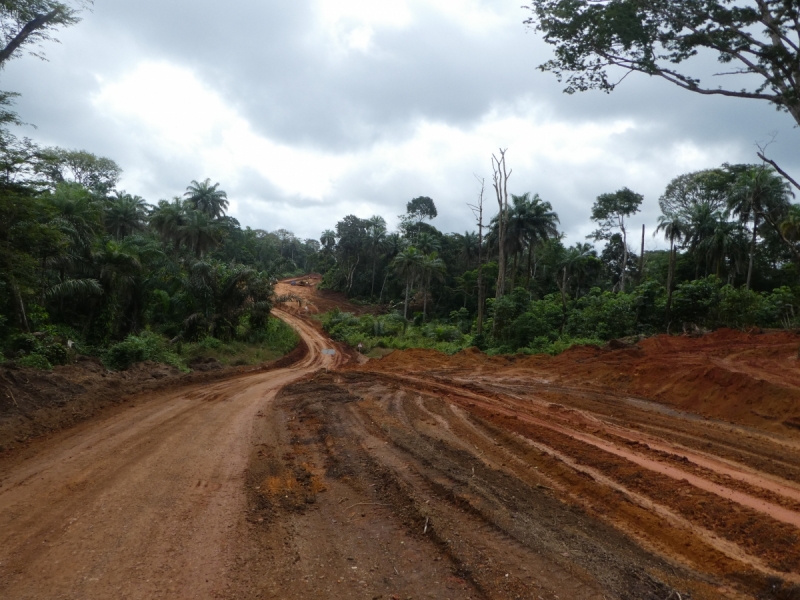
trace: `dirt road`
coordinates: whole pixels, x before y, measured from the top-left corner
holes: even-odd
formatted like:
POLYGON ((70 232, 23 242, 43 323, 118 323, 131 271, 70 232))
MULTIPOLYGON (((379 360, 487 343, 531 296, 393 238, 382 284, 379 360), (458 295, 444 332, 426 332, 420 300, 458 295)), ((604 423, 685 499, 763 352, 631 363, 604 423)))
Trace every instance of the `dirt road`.
POLYGON ((583 348, 555 357, 488 357, 472 350, 450 357, 427 351, 400 351, 367 363, 319 354, 329 342, 309 316, 343 301, 309 287, 280 284, 278 293, 293 296, 277 314, 296 327, 310 348, 306 358, 291 367, 193 387, 140 400, 37 444, 29 453, 0 464, 0 598, 50 598, 405 599, 412 598, 714 600, 719 598, 797 600, 800 596, 800 373, 795 334, 755 335, 722 331, 698 340, 661 336, 621 350, 583 348))
POLYGON ((225 590, 238 541, 244 533, 247 500, 243 485, 256 417, 285 384, 323 367, 335 367, 339 358, 320 354, 326 340, 312 327, 289 314, 278 314, 300 330, 310 349, 306 358, 292 367, 187 389, 121 406, 112 414, 59 434, 41 444, 39 453, 19 463, 0 465, 0 597, 9 599, 80 598, 212 598, 225 590))

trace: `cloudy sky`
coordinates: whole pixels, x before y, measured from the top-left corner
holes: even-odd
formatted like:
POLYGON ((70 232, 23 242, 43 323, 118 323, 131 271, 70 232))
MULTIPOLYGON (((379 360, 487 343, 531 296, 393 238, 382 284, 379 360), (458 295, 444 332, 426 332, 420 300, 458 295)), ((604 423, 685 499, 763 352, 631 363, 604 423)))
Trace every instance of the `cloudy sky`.
MULTIPOLYGON (((476 175, 491 179, 490 157, 499 147, 508 148, 511 193, 536 192, 554 205, 571 245, 593 229, 589 214, 595 196, 626 186, 646 196, 643 210, 631 225, 654 227, 658 213, 657 199, 674 176, 728 162, 754 162, 756 145, 778 135, 769 153, 795 174, 800 173, 800 135, 791 118, 758 101, 697 96, 655 79, 632 75, 610 96, 597 91, 567 96, 553 75, 535 69, 550 56, 550 48, 521 24, 528 14, 517 0, 236 0, 224 3, 208 0, 96 0, 94 10, 79 24, 58 34, 61 44, 46 44, 47 63, 28 56, 11 61, 2 73, 2 89, 23 93, 17 107, 22 119, 38 126, 20 132, 43 144, 87 150, 113 159, 125 170, 121 187, 152 202, 181 194, 191 180, 210 178, 228 192, 233 216, 252 228, 293 230, 300 237, 316 237, 345 215, 382 215, 394 227, 408 200, 421 195, 433 197, 440 212, 434 224, 444 232, 476 229, 467 204, 476 200, 476 175)), ((648 247, 661 244, 648 234, 648 247)))

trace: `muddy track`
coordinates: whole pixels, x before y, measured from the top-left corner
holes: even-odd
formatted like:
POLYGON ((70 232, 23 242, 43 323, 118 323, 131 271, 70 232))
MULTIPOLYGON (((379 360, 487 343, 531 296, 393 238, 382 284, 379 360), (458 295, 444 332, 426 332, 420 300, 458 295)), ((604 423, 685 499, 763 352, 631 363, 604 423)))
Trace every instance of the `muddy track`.
MULTIPOLYGON (((796 598, 800 593, 800 488, 795 480, 800 457, 795 439, 750 432, 740 427, 651 409, 645 403, 603 400, 601 411, 593 392, 530 386, 524 391, 490 377, 468 381, 442 376, 415 376, 371 372, 352 375, 363 380, 347 389, 373 387, 361 403, 376 397, 386 405, 372 412, 369 423, 389 423, 439 444, 425 460, 400 434, 392 437, 391 444, 432 465, 442 465, 443 443, 456 449, 470 459, 508 475, 517 485, 532 481, 568 507, 579 507, 589 515, 625 534, 627 543, 635 544, 671 566, 659 568, 673 576, 660 581, 682 581, 684 595, 689 590, 697 597, 733 597, 796 598), (771 464, 770 472, 760 472, 758 465, 771 464), (672 569, 686 569, 678 578, 672 569), (552 403, 554 393, 562 403, 552 403)), ((539 502, 527 511, 529 515, 540 514, 539 502)), ((490 510, 484 518, 500 528, 490 510)), ((450 467, 442 475, 454 482, 450 467)))
POLYGON ((286 368, 139 398, 115 411, 39 442, 34 456, 0 465, 0 598, 212 598, 225 590, 238 542, 246 527, 244 481, 256 415, 285 384, 321 368, 336 366, 339 357, 324 356, 319 351, 328 342, 315 328, 295 317, 275 311, 302 333, 309 351, 300 361, 286 368))
MULTIPOLYGON (((516 360, 467 356, 468 368, 440 355, 406 353, 397 361, 357 363, 341 347, 334 357, 320 352, 333 345, 310 317, 323 302, 313 289, 282 287, 302 300, 274 311, 300 332, 309 352, 299 362, 273 370, 154 394, 39 442, 30 452, 0 464, 0 598, 324 598, 647 599, 800 599, 800 437, 789 428, 753 426, 748 412, 739 424, 724 422, 588 381, 551 380, 546 369, 521 368, 510 374, 502 369, 516 360)), ((780 368, 742 345, 730 370, 755 378, 765 364, 764 385, 795 391, 796 373, 782 380, 780 368)), ((719 369, 734 359, 716 354, 706 361, 719 369)), ((679 360, 706 364, 689 352, 679 360)), ((611 364, 620 357, 599 357, 611 364)))

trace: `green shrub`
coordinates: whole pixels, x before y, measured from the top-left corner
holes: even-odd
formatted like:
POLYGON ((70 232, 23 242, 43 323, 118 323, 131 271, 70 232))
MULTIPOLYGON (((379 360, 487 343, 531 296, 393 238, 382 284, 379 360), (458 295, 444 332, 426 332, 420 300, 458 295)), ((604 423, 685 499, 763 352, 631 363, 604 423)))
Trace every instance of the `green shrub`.
POLYGON ((148 360, 168 364, 180 369, 186 370, 179 357, 168 349, 166 340, 160 336, 151 332, 145 331, 138 336, 129 335, 124 341, 111 346, 105 354, 104 361, 107 367, 113 370, 125 370, 133 364, 148 360))
POLYGON ((199 346, 206 349, 219 349, 224 343, 220 340, 211 336, 207 336, 203 338, 198 342, 199 346))
POLYGON ((53 343, 44 347, 41 354, 45 356, 50 363, 54 365, 61 365, 66 364, 68 355, 67 349, 64 345, 57 343, 53 343))
POLYGON ((52 365, 44 355, 36 353, 33 353, 23 357, 16 361, 19 366, 39 369, 44 370, 52 370, 52 365))

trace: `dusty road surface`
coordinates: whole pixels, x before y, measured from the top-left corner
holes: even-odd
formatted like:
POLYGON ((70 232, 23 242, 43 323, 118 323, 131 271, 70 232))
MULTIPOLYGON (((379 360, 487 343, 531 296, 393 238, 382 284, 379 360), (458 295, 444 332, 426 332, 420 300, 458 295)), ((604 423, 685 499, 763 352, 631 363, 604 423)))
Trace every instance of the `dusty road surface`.
POLYGON ((698 339, 659 336, 632 346, 575 349, 558 357, 488 357, 470 349, 451 357, 425 350, 398 352, 367 362, 319 355, 320 348, 331 345, 311 316, 335 305, 358 310, 311 287, 279 284, 277 292, 288 300, 279 314, 299 330, 310 348, 306 358, 293 366, 144 398, 36 444, 28 453, 0 463, 0 598, 423 599, 628 599, 633 600, 800 599, 800 373, 797 335, 720 332, 698 339))
POLYGON ((39 453, 22 461, 0 466, 0 597, 10 599, 77 598, 213 598, 224 590, 247 514, 244 477, 251 446, 253 425, 258 415, 285 384, 321 368, 335 366, 339 357, 319 353, 326 341, 316 330, 291 315, 279 314, 299 330, 310 348, 307 357, 292 367, 186 389, 124 405, 112 414, 59 434, 41 444, 39 453))

